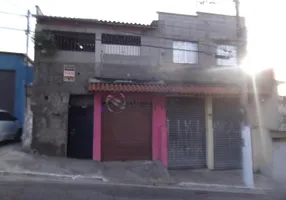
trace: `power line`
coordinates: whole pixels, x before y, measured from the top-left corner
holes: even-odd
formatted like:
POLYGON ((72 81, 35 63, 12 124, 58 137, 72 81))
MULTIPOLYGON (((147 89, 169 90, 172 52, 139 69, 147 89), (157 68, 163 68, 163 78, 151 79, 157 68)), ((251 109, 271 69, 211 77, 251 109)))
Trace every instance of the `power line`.
POLYGON ((0 27, 0 29, 3 29, 17 31, 21 31, 25 32, 27 30, 21 29, 20 29, 9 27, 0 27))
MULTIPOLYGON (((192 50, 177 48, 168 47, 152 45, 144 44, 139 45, 142 47, 147 47, 159 49, 174 50, 189 52, 194 52, 203 54, 211 56, 216 56, 217 54, 213 52, 202 51, 198 50, 192 50)), ((22 29, 17 29, 4 27, 0 27, 0 29, 2 28, 11 30, 20 31, 26 32, 26 30, 22 29)), ((78 37, 75 37, 75 39, 78 38, 83 39, 87 39, 87 37, 80 36, 76 36, 78 37)), ((60 34, 56 34, 59 36, 66 36, 70 37, 70 35, 60 34)), ((29 31, 35 33, 40 32, 42 31, 29 31)), ((95 39, 95 41, 103 41, 100 39, 95 39)), ((197 44, 200 45, 200 43, 197 44)))
MULTIPOLYGON (((118 31, 117 29, 113 29, 117 31, 117 33, 125 33, 135 35, 139 35, 139 36, 155 38, 163 39, 172 41, 176 41, 176 39, 174 38, 167 37, 155 35, 148 35, 140 33, 133 32, 127 31, 118 31)), ((214 55, 213 53, 202 51, 198 51, 182 49, 178 49, 174 48, 166 47, 151 45, 142 44, 141 46, 143 46, 155 48, 167 49, 180 50, 194 52, 204 53, 208 55, 214 55)), ((7 27, 0 27, 0 29, 6 29, 18 31, 22 31, 26 32, 27 31, 23 29, 19 29, 7 27)), ((208 46, 217 48, 217 45, 213 45, 209 44, 198 43, 198 45, 208 46)), ((163 25, 165 26, 178 27, 186 29, 189 29, 185 27, 184 27, 169 25, 163 25)), ((69 36, 67 35, 59 34, 61 35, 59 36, 69 36)), ((37 33, 34 31, 30 31, 35 33, 37 33)), ((227 51, 229 50, 224 50, 227 51)))
MULTIPOLYGON (((178 39, 179 37, 177 39, 173 37, 169 37, 156 35, 149 35, 136 32, 128 31, 121 31, 116 28, 113 28, 113 30, 114 30, 118 33, 130 34, 135 35, 142 36, 146 37, 155 38, 163 39, 172 41, 179 40, 181 39, 178 39)), ((207 29, 191 27, 176 26, 176 25, 163 24, 164 27, 168 27, 177 28, 188 30, 201 31, 205 32, 209 31, 207 29)), ((210 44, 200 43, 200 45, 202 45, 210 47, 216 47, 218 46, 214 44, 210 44)), ((180 40, 186 41, 189 41, 186 39, 182 39, 180 40)), ((234 32, 234 36, 236 33, 237 32, 234 32)))
MULTIPOLYGON (((217 54, 213 52, 202 51, 198 50, 191 50, 178 48, 168 47, 154 45, 142 44, 139 46, 143 47, 147 47, 159 49, 174 50, 184 51, 189 52, 195 52, 205 54, 210 56, 214 56, 217 54)), ((84 39, 89 39, 85 36, 76 36, 75 39, 77 38, 84 39)), ((57 33, 58 36, 64 36, 62 37, 66 36, 70 37, 70 35, 64 34, 59 34, 57 33)), ((100 39, 93 39, 96 41, 103 41, 100 39)), ((36 31, 35 33, 37 33, 36 31)))
POLYGON ((24 17, 28 17, 26 15, 22 14, 14 13, 2 11, 0 11, 0 14, 12 15, 17 16, 24 17))

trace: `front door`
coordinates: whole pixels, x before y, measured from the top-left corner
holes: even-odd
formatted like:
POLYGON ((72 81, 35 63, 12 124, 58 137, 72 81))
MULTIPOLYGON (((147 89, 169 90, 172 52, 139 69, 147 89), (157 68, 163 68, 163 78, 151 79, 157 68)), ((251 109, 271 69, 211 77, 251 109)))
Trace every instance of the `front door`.
POLYGON ((68 137, 68 157, 74 158, 85 159, 92 159, 93 139, 93 106, 70 106, 69 113, 68 137))
POLYGON ((113 112, 109 110, 106 104, 103 106, 102 119, 102 161, 115 161, 138 160, 152 160, 152 106, 151 102, 127 102, 126 108, 119 113, 113 112))

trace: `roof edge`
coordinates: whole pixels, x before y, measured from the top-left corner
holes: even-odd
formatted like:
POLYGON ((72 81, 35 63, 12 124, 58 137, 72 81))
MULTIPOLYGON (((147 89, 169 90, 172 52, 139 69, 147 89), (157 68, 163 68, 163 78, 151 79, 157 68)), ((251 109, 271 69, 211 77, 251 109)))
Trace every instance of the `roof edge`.
POLYGON ((80 18, 64 17, 56 16, 38 15, 34 15, 32 16, 39 20, 42 19, 57 20, 70 21, 79 22, 95 24, 104 25, 122 26, 129 27, 144 28, 153 29, 158 27, 158 23, 156 22, 159 20, 154 20, 149 24, 132 23, 115 21, 102 20, 85 18, 80 18))
POLYGON ((0 51, 0 54, 2 54, 15 55, 20 56, 26 58, 27 57, 29 62, 31 62, 34 66, 34 61, 29 57, 26 56, 26 54, 17 52, 12 52, 0 51))

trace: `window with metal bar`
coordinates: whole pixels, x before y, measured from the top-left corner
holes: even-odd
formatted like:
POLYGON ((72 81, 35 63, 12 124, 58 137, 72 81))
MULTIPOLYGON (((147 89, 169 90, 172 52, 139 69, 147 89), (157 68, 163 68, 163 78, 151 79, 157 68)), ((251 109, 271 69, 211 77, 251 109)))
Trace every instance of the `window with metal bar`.
POLYGON ((59 50, 74 51, 93 52, 95 52, 95 34, 91 33, 70 32, 60 31, 51 31, 52 34, 54 38, 56 44, 59 50))
POLYGON ((138 56, 140 55, 141 43, 141 37, 139 36, 122 35, 108 34, 102 34, 102 52, 106 54, 122 55, 131 56, 138 56))

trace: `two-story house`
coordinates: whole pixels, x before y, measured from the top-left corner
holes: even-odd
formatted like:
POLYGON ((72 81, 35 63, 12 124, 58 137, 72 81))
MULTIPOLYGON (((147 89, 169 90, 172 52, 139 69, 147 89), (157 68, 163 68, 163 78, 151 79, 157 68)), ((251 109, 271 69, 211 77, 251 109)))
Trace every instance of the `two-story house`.
MULTIPOLYGON (((241 128, 240 99, 243 74, 237 66, 236 54, 238 42, 235 16, 230 16, 197 12, 197 15, 186 15, 158 12, 158 19, 147 25, 87 19, 71 18, 37 15, 37 21, 35 39, 35 73, 32 108, 34 118, 32 148, 44 154, 90 159, 101 161, 134 160, 159 160, 168 168, 177 168, 241 169, 241 128)), ((244 27, 244 19, 240 18, 243 33, 244 27)), ((240 42, 245 43, 245 33, 240 42)))

